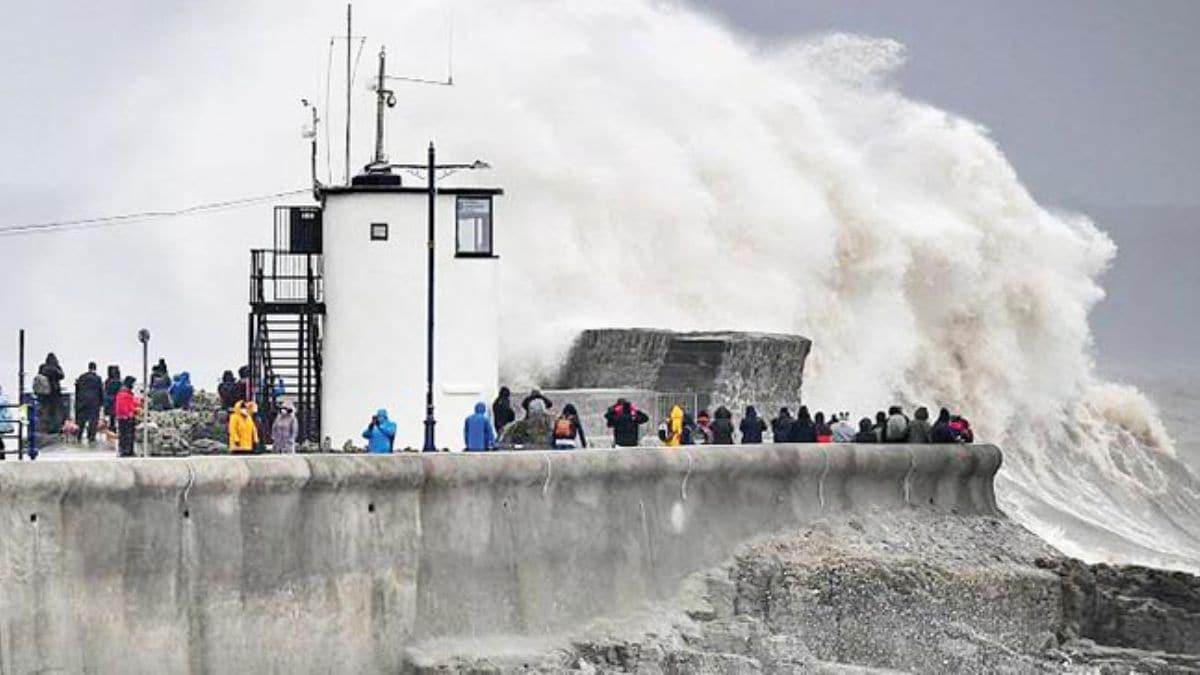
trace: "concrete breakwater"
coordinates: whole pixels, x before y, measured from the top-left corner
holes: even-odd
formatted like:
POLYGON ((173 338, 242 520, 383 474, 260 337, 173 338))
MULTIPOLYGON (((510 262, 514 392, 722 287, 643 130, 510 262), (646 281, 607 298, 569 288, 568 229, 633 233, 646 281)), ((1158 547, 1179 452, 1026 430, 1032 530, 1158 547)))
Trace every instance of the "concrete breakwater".
POLYGON ((0 672, 393 672, 405 668, 406 649, 425 640, 496 641, 541 639, 578 629, 597 619, 624 616, 675 596, 686 576, 721 563, 741 544, 834 514, 915 506, 947 513, 997 515, 992 486, 1002 455, 991 446, 774 446, 691 450, 493 453, 477 455, 313 456, 139 460, 0 465, 0 672))

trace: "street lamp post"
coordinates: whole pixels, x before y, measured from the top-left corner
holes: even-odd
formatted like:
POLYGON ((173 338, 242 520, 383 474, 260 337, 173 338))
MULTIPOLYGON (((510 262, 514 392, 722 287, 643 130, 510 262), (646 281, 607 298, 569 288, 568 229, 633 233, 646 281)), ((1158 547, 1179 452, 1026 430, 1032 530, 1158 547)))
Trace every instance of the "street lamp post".
POLYGON ((470 164, 437 164, 435 145, 431 141, 428 148, 427 164, 423 165, 411 164, 385 164, 381 157, 373 167, 377 170, 399 169, 418 174, 424 170, 427 186, 428 205, 427 226, 427 303, 426 350, 426 414, 424 422, 423 452, 436 452, 436 424, 434 399, 435 351, 435 315, 436 215, 438 170, 446 175, 463 170, 479 170, 493 168, 486 162, 477 160, 470 164))
POLYGON ((142 343, 143 361, 142 395, 143 411, 143 457, 148 457, 149 453, 148 431, 149 426, 148 369, 148 346, 150 339, 150 332, 144 328, 139 330, 138 335, 138 340, 142 343))
POLYGON ((427 290, 426 403, 426 414, 424 422, 424 437, 423 452, 436 452, 435 430, 436 424, 433 391, 434 370, 435 292, 435 229, 436 207, 436 153, 434 144, 431 140, 428 148, 427 169, 428 208, 427 227, 427 290))

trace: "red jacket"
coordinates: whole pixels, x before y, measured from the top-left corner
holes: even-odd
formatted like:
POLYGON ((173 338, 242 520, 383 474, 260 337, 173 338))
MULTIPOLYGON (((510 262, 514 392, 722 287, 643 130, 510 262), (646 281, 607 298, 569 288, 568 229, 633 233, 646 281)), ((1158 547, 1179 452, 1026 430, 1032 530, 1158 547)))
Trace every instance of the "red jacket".
POLYGON ((136 414, 138 407, 138 400, 130 390, 122 388, 117 394, 115 398, 115 415, 118 420, 125 420, 132 419, 136 414))

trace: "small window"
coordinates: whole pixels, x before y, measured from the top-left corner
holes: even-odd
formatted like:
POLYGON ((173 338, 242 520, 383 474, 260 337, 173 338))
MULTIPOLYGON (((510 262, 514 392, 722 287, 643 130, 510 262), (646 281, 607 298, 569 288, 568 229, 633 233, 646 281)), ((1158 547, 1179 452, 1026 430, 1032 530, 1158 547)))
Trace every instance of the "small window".
POLYGON ((370 227, 370 237, 372 241, 388 241, 388 223, 372 223, 370 227))
POLYGON ((488 196, 460 196, 457 200, 457 255, 464 257, 489 257, 493 255, 492 218, 492 198, 488 196))

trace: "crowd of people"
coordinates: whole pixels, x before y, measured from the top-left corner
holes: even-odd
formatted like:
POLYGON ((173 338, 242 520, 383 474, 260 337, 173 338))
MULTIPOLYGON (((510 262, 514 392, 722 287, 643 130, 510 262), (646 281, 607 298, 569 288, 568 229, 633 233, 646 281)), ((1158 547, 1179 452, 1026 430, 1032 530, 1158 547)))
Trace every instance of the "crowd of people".
MULTIPOLYGON (((34 376, 31 389, 36 403, 35 420, 37 433, 63 436, 82 443, 94 444, 101 430, 115 431, 119 456, 133 456, 137 420, 146 411, 190 410, 197 392, 187 371, 172 375, 165 359, 160 359, 150 370, 148 386, 144 394, 137 392, 137 379, 131 375, 123 377, 119 365, 109 365, 102 380, 95 362, 88 363, 86 370, 75 379, 72 397, 64 389, 66 374, 56 355, 50 352, 34 376)), ((252 452, 265 450, 263 429, 268 427, 275 452, 294 452, 299 430, 293 407, 284 400, 284 385, 281 379, 261 385, 270 391, 273 411, 268 420, 259 413, 249 366, 242 366, 235 377, 232 371, 225 371, 216 387, 222 413, 227 415, 228 441, 231 452, 252 452)), ((5 400, 0 400, 0 434, 11 433, 11 417, 5 400)))
MULTIPOLYGON (((681 405, 673 405, 657 426, 657 441, 665 446, 759 444, 768 440, 778 443, 969 443, 975 439, 969 421, 943 407, 934 420, 926 407, 917 407, 910 418, 898 405, 852 424, 849 412, 810 414, 809 407, 801 405, 794 414, 785 406, 769 422, 750 404, 737 421, 726 406, 692 412, 681 405)), ((73 415, 67 408, 63 385, 66 375, 56 355, 50 352, 37 371, 32 388, 37 404, 38 432, 69 435, 92 444, 102 429, 115 429, 119 456, 133 456, 136 423, 142 412, 191 408, 196 392, 188 371, 172 376, 164 358, 153 366, 144 398, 136 393, 137 378, 123 375, 118 365, 109 365, 102 380, 94 361, 74 380, 73 415)), ((480 401, 463 423, 463 448, 472 452, 498 449, 508 427, 532 416, 546 421, 547 437, 535 439, 528 446, 567 450, 590 447, 584 423, 575 405, 567 402, 557 413, 552 400, 535 388, 515 405, 509 387, 501 387, 491 407, 480 401)), ((216 388, 222 412, 227 415, 228 445, 233 453, 263 452, 268 438, 275 453, 295 453, 299 427, 294 409, 284 399, 283 381, 259 383, 270 393, 271 413, 267 419, 258 410, 250 367, 244 366, 237 371, 225 370, 216 388)), ((620 398, 603 412, 603 420, 615 447, 635 447, 646 443, 645 427, 652 418, 628 399, 620 398)), ((376 412, 362 433, 368 453, 392 453, 398 428, 383 408, 376 412)), ((0 434, 12 433, 9 409, 0 389, 0 434)))
MULTIPOLYGON (((932 422, 927 407, 918 407, 910 418, 899 405, 876 413, 874 418, 862 417, 855 428, 848 412, 811 414, 807 406, 800 406, 794 416, 786 406, 768 423, 752 405, 746 406, 741 419, 735 422, 733 413, 725 406, 718 406, 712 414, 704 408, 693 415, 681 405, 674 405, 658 426, 657 437, 664 446, 761 444, 769 437, 774 443, 973 443, 974 435, 968 420, 944 407, 932 422)), ((469 452, 495 449, 506 427, 516 422, 517 414, 509 387, 502 386, 488 416, 486 404, 479 402, 464 424, 464 445, 469 452)), ((603 413, 615 447, 635 447, 643 444, 642 428, 651 418, 628 399, 620 398, 603 413)), ((563 450, 588 447, 584 425, 575 406, 568 402, 554 418, 546 447, 563 450)), ((547 413, 554 403, 535 388, 519 405, 526 415, 547 413)))

